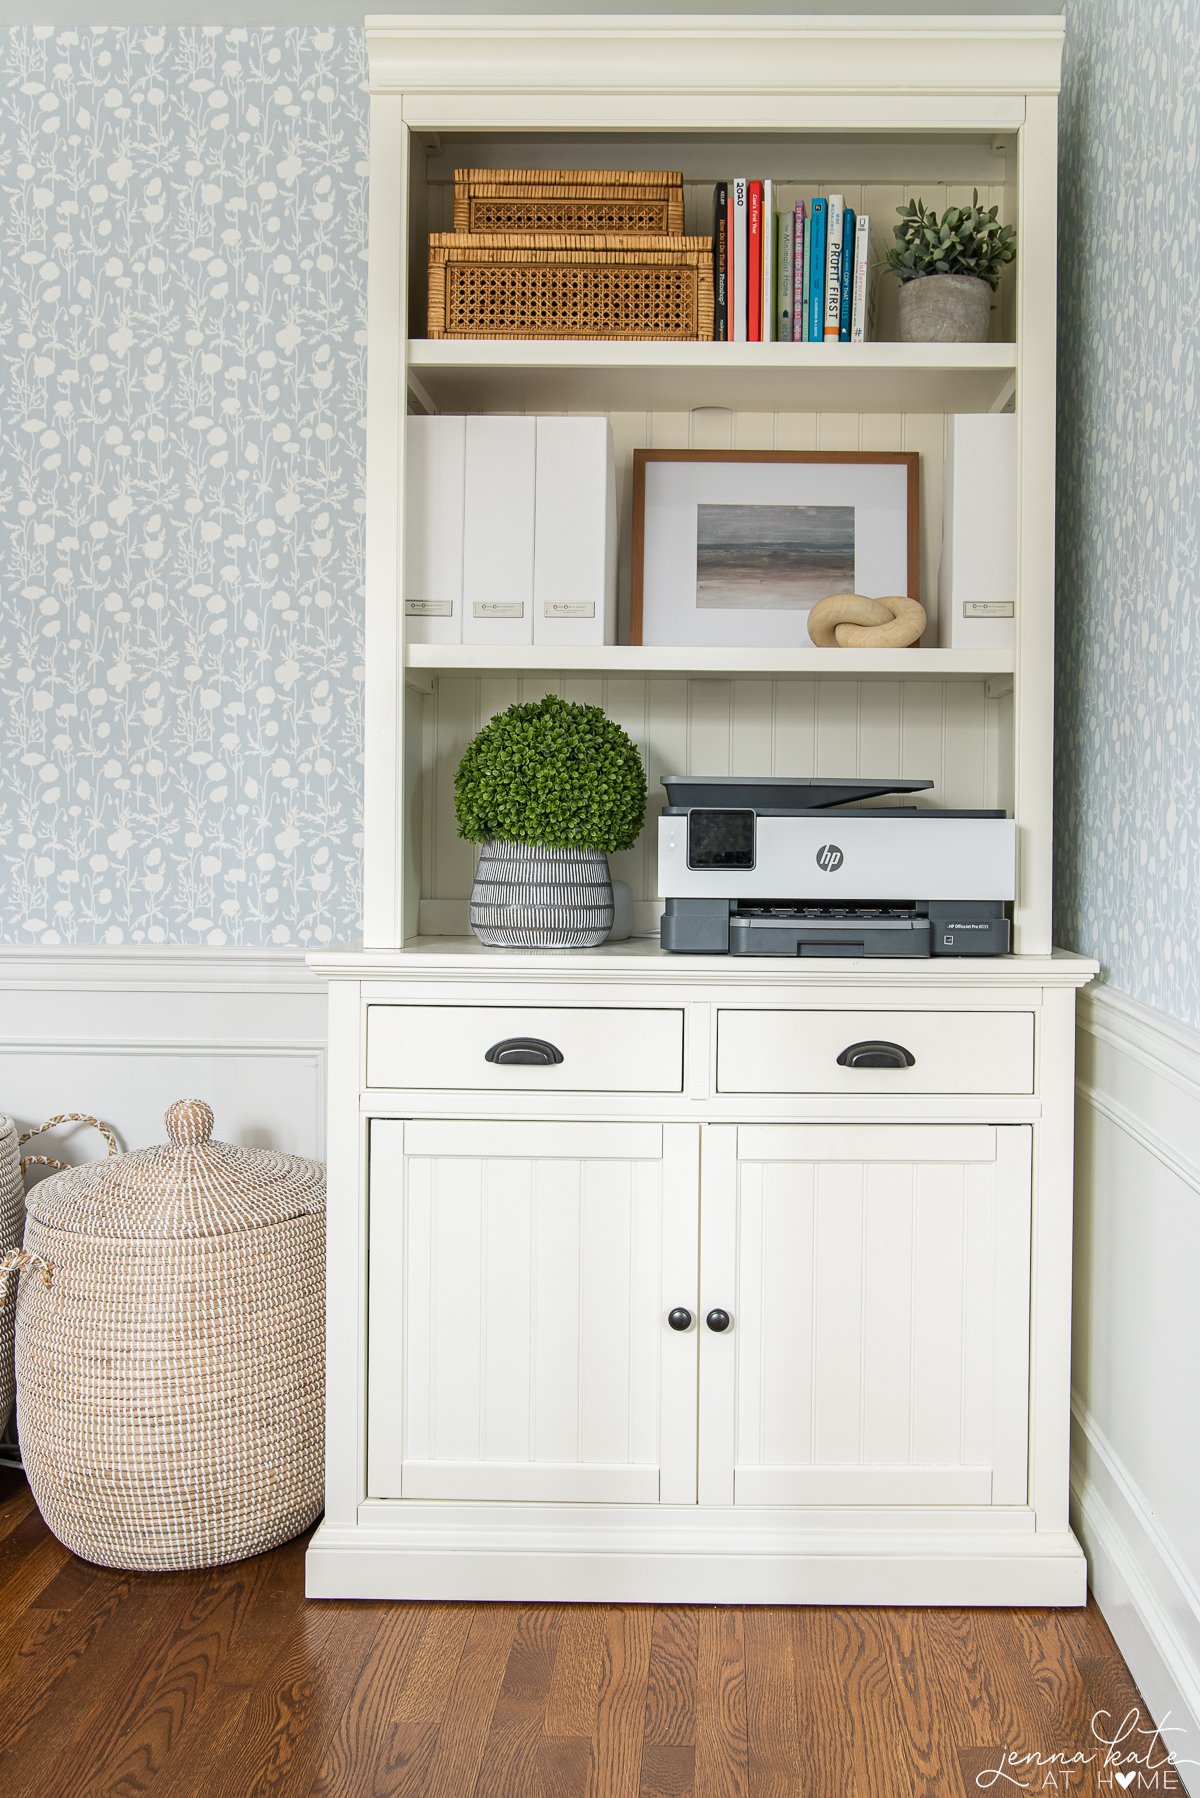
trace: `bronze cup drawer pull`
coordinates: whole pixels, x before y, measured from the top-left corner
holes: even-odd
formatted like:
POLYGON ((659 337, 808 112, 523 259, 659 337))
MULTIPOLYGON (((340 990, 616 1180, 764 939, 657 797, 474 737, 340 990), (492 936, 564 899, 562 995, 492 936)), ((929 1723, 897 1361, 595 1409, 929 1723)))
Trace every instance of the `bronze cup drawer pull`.
POLYGON ((849 1068, 877 1069, 886 1068, 904 1069, 915 1065, 915 1057, 908 1049, 899 1044, 882 1040, 866 1040, 848 1045, 837 1057, 837 1064, 849 1068))
POLYGON ((545 1066, 561 1064, 564 1058, 560 1049, 554 1044, 546 1040, 533 1037, 511 1037, 494 1043, 486 1052, 485 1059, 490 1063, 501 1065, 536 1065, 545 1066))

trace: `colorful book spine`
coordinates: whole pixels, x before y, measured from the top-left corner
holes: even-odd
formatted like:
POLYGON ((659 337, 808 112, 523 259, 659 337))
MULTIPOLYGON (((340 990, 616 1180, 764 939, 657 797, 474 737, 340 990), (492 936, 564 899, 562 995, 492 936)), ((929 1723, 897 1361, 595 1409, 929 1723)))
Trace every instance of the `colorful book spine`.
POLYGON ((747 318, 747 342, 761 342, 762 264, 762 182, 752 179, 748 184, 747 217, 747 275, 746 296, 747 318))
POLYGON ((827 203, 825 287, 822 336, 825 342, 836 342, 839 334, 840 314, 842 240, 844 205, 843 196, 831 193, 827 203))
POLYGON ((869 234, 870 219, 868 214, 860 214, 856 221, 854 270, 850 342, 861 343, 866 341, 867 317, 869 234))
POLYGON ((793 291, 793 340, 804 341, 806 336, 804 321, 806 305, 806 265, 805 260, 808 229, 805 206, 802 201, 796 204, 794 211, 794 227, 795 249, 793 291))
POLYGON ((808 284, 808 341, 822 342, 824 334, 827 201, 823 198, 814 198, 812 205, 811 232, 807 258, 809 271, 808 284))
POLYGON ((856 214, 852 208, 846 207, 844 213, 839 315, 838 342, 849 342, 851 330, 853 272, 855 264, 856 214))
POLYGON ((713 220, 714 333, 714 340, 723 342, 729 339, 728 294, 728 183, 719 181, 714 188, 713 220))
POLYGON ((794 338, 795 231, 796 217, 793 211, 779 212, 776 222, 777 256, 776 338, 779 342, 791 342, 794 338))
POLYGON ((773 341, 775 333, 775 229, 773 181, 767 178, 763 183, 763 195, 761 220, 762 236, 761 339, 764 343, 773 341))
POLYGON ((748 182, 746 178, 735 178, 732 183, 732 210, 733 222, 730 240, 732 277, 730 302, 732 323, 730 341, 746 342, 748 333, 747 294, 747 240, 748 182))

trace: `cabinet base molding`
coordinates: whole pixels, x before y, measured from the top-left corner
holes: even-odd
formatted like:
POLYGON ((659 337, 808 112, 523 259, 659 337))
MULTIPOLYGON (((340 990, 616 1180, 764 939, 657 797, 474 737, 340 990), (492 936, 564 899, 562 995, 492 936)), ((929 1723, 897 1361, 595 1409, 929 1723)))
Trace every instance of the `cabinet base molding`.
POLYGON ((849 1537, 843 1532, 806 1537, 803 1552, 760 1552, 726 1539, 721 1550, 665 1546, 655 1550, 593 1552, 547 1548, 481 1548, 442 1539, 435 1547, 426 1531, 385 1526, 324 1524, 315 1533, 307 1554, 306 1591, 308 1598, 549 1603, 559 1602, 688 1604, 1081 1606, 1086 1603, 1087 1573, 1083 1552, 1072 1534, 1037 1535, 1027 1532, 942 1538, 936 1549, 891 1532, 849 1537))

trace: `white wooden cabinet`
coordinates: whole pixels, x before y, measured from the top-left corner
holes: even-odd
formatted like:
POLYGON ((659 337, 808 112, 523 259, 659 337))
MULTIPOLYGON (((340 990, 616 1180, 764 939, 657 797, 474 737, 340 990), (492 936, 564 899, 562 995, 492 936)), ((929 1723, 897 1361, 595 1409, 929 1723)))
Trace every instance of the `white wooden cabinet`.
POLYGON ((704 1298, 722 1291, 733 1317, 730 1329, 703 1341, 701 1495, 712 1503, 888 1506, 1022 1504, 1026 1495, 1030 1212, 1030 1132, 1027 1126, 943 1125, 716 1126, 706 1132, 701 1250, 704 1298))
POLYGON ((326 1515, 308 1551, 308 1591, 316 1597, 778 1603, 1079 1604, 1087 1571, 1068 1521, 1074 995, 1096 966, 1051 950, 1056 109, 1061 18, 714 15, 413 15, 369 21, 370 106, 364 949, 313 958, 330 989, 326 1515), (411 642, 403 616, 407 414, 608 414, 614 448, 626 617, 634 450, 915 450, 919 453, 921 598, 936 605, 947 416, 1013 409, 1018 441, 1015 634, 1011 649, 935 649, 867 651, 411 642), (425 232, 449 228, 455 166, 605 166, 683 169, 688 231, 709 231, 713 182, 739 170, 772 178, 781 206, 835 186, 871 224, 881 262, 897 205, 918 194, 939 206, 979 195, 1019 232, 985 345, 900 344, 894 283, 879 286, 876 341, 860 345, 424 341, 425 232), (942 807, 1004 807, 1018 826, 1014 954, 993 961, 758 961, 660 952, 654 822, 664 773, 928 776, 942 807), (634 893, 633 939, 573 955, 485 950, 466 933, 475 851, 456 834, 454 767, 474 732, 499 708, 550 691, 604 707, 643 752, 651 801, 643 839, 612 865, 634 893), (840 1067, 840 1049, 882 1036, 911 1050, 908 1068, 840 1067), (513 1035, 552 1040, 563 1056, 542 1066, 488 1061, 488 1048, 513 1035))
POLYGON ((689 1503, 696 1492, 696 1338, 662 1327, 673 1306, 696 1307, 698 1213, 697 1128, 689 1125, 417 1121, 373 1124, 371 1141, 368 1492, 375 1498, 689 1503))

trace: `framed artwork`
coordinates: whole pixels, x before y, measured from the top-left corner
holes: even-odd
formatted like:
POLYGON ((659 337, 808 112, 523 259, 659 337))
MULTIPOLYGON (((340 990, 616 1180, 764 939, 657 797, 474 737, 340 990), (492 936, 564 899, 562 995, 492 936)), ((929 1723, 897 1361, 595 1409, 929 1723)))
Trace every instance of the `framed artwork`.
POLYGON ((630 643, 664 646, 808 647, 807 619, 813 603, 830 594, 852 592, 872 597, 903 594, 919 599, 919 457, 916 452, 704 451, 636 450, 634 456, 630 643))

